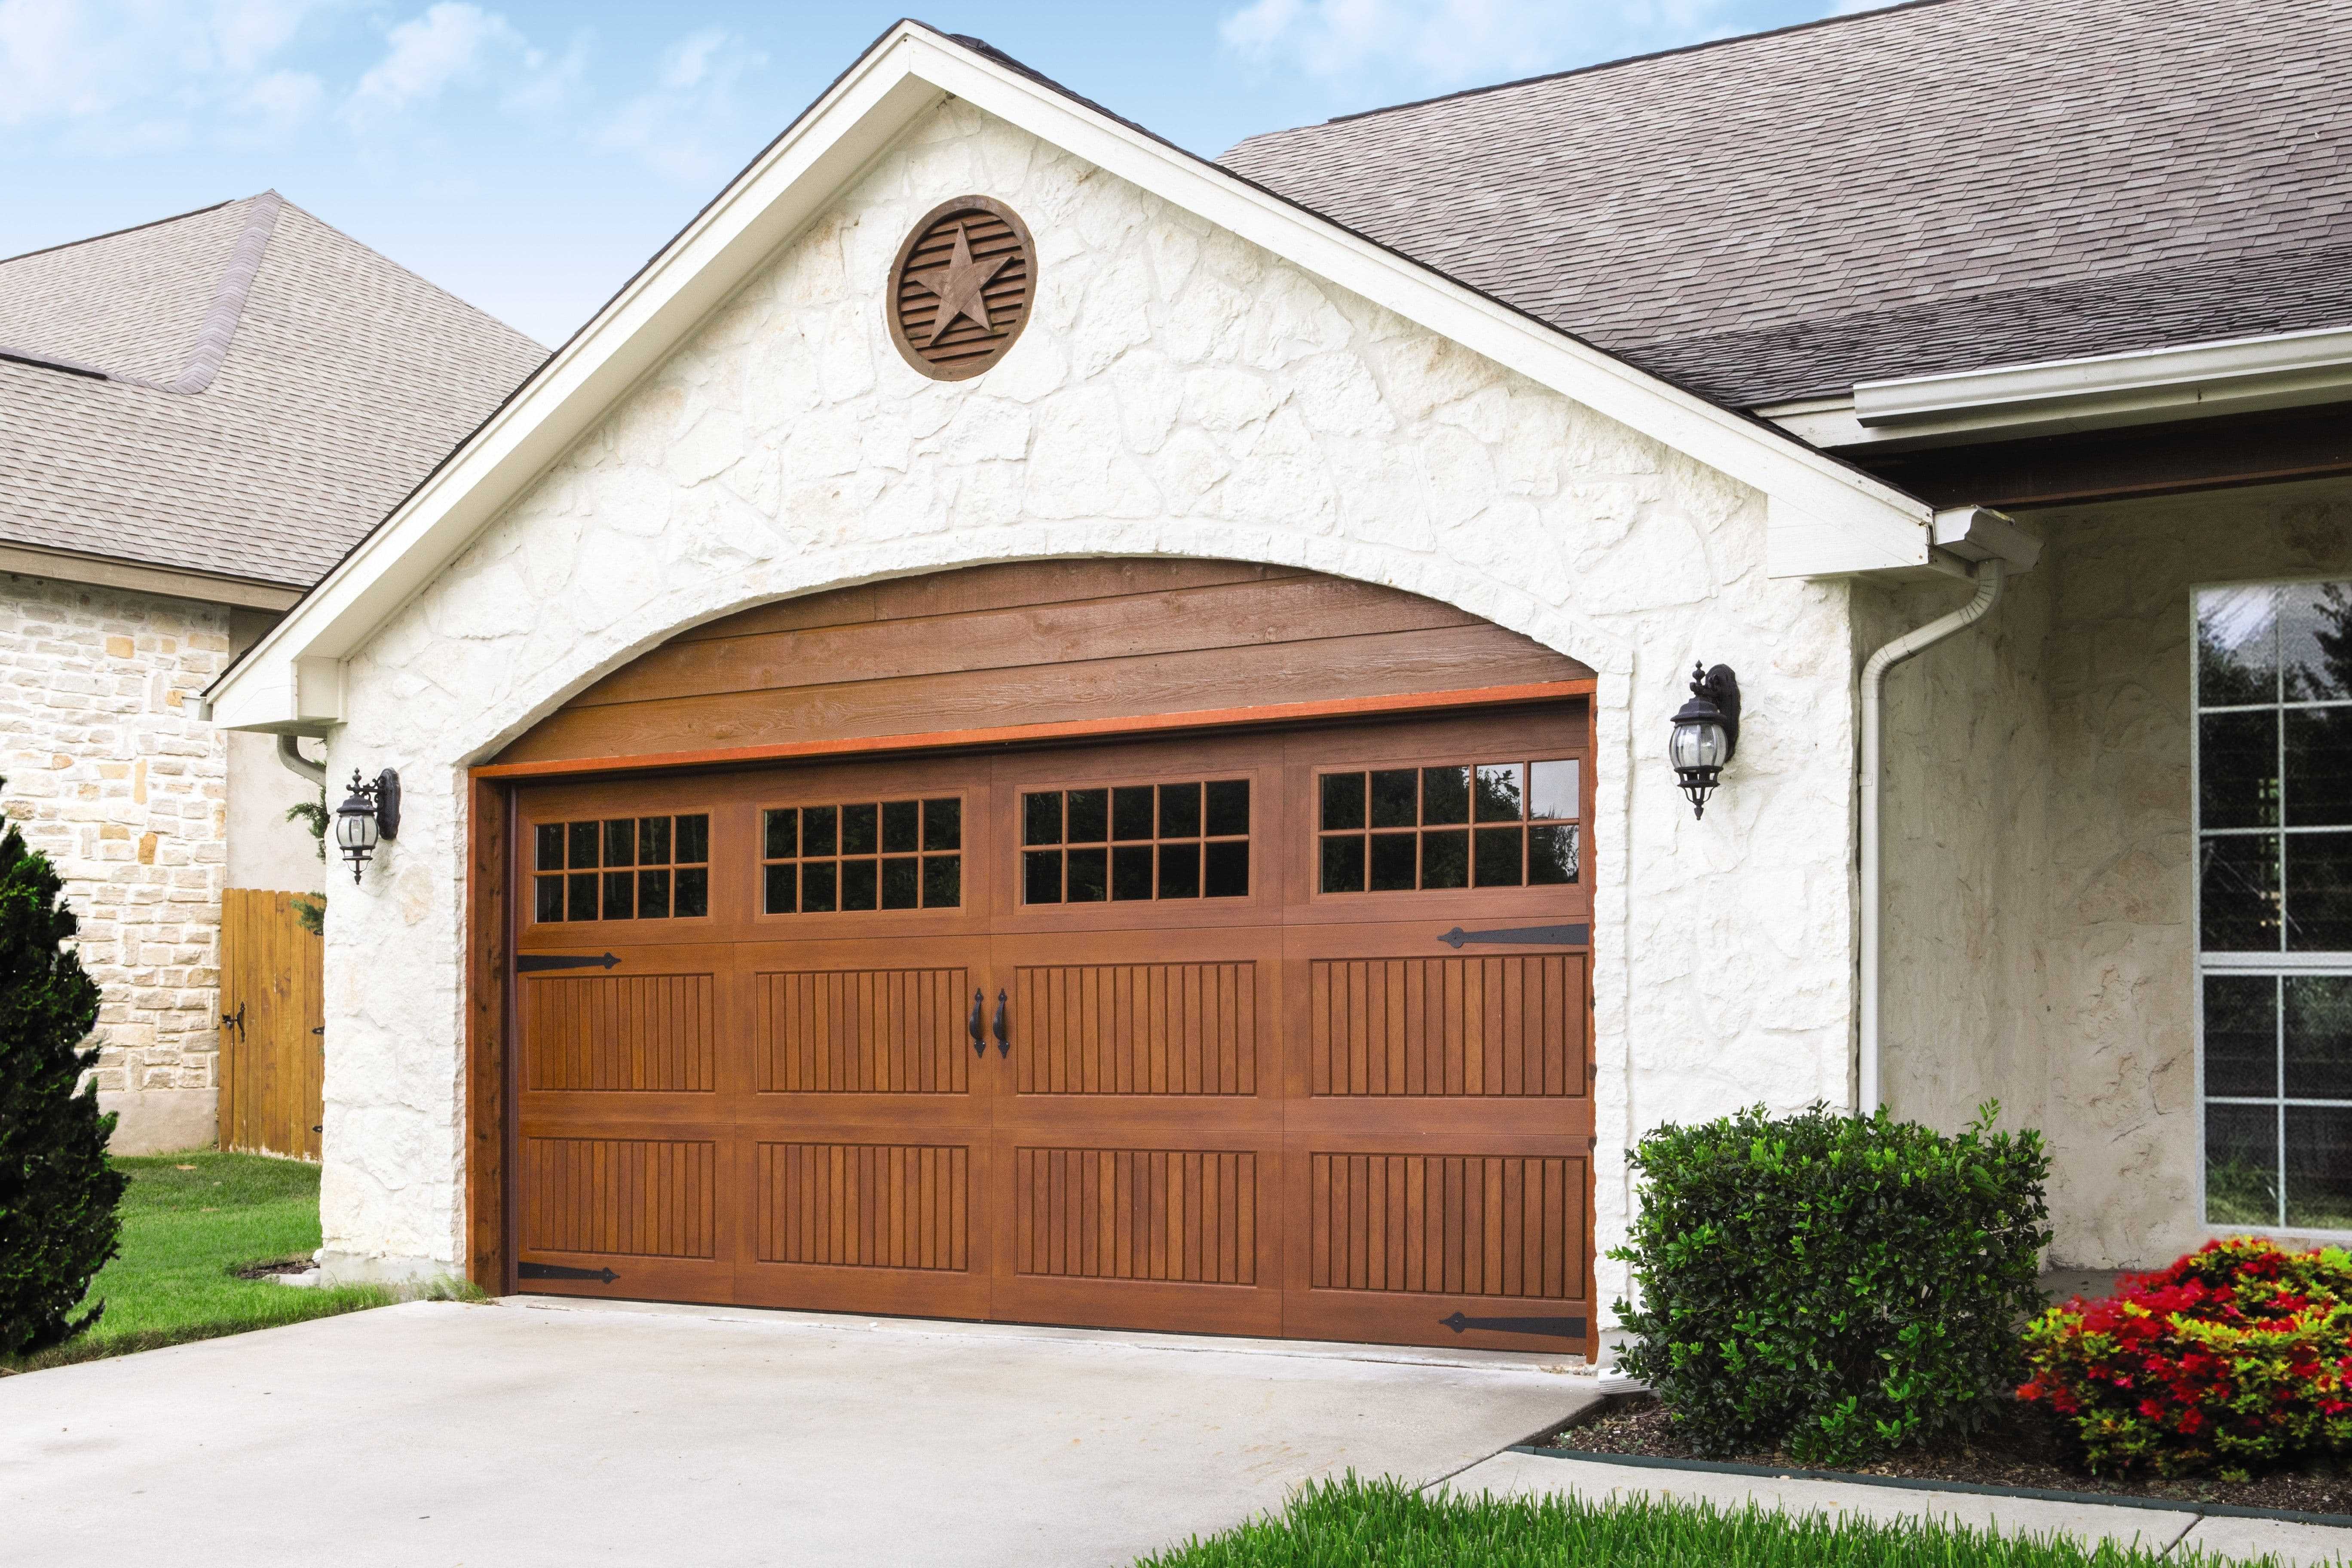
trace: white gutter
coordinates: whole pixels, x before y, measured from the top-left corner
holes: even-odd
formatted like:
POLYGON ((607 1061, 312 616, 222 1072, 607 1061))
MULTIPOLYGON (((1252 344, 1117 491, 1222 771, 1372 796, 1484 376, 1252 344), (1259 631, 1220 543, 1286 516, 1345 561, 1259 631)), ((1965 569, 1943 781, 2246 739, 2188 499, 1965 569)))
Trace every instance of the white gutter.
POLYGON ((1755 413, 1819 447, 1842 449, 1863 446, 1934 446, 2228 415, 2352 399, 2352 328, 2333 327, 2053 361, 1991 366, 1963 372, 1856 383, 1847 397, 1823 397, 1758 408, 1755 413))
POLYGON ((1854 1110, 1867 1117, 1880 1106, 1881 924, 1882 921, 1881 822, 1882 725, 1885 680, 1890 668, 1976 623, 1993 608, 2001 595, 2007 563, 1998 554, 1979 562, 1974 569, 1977 593, 1967 605, 1887 644, 1870 657, 1863 672, 1861 789, 1861 961, 1858 1060, 1854 1110))

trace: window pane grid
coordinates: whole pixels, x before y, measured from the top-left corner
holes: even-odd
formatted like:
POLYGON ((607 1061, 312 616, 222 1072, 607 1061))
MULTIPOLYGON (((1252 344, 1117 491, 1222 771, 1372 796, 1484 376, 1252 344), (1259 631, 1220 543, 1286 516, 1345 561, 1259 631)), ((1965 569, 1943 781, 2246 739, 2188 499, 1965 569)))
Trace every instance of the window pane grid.
POLYGON ((929 798, 767 808, 761 815, 761 909, 767 914, 823 913, 961 907, 961 797, 929 798))
POLYGON ((1317 777, 1318 889, 1324 894, 1575 884, 1580 877, 1580 763, 1574 758, 1525 762, 1474 763, 1324 773, 1317 777))
POLYGON ((548 922, 701 917, 709 914, 709 819, 707 813, 538 824, 533 832, 533 920, 548 922))
POLYGON ((1023 902, 1033 905, 1246 897, 1249 890, 1250 782, 1244 778, 1025 792, 1021 799, 1023 902))
POLYGON ((2196 602, 2194 756, 2200 966, 2200 1042, 2206 1221, 2215 1226, 2251 1226, 2307 1231, 2352 1230, 2352 583, 2264 584, 2200 591, 2196 602))

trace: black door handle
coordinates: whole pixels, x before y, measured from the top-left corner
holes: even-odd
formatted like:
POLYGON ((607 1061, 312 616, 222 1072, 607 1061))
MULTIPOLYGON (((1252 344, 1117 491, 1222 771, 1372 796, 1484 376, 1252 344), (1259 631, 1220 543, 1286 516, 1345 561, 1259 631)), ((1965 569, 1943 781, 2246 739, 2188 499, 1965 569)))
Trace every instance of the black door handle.
POLYGON ((984 1057, 986 1045, 982 1031, 984 995, 982 989, 976 987, 968 1021, 968 1032, 977 1055, 984 1057))
POLYGON ((992 1024, 994 1037, 999 1047, 1001 1056, 1009 1056, 1010 1047, 1007 1014, 1007 994, 1003 989, 1000 989, 992 1024))

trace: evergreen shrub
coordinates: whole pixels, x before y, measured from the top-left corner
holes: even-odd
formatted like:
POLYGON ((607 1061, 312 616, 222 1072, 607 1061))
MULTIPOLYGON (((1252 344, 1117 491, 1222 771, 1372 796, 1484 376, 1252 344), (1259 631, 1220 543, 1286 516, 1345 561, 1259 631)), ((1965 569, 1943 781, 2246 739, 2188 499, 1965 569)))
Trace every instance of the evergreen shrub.
POLYGON ((1993 1133, 1994 1103, 1957 1137, 1880 1113, 1862 1120, 1820 1105, 1777 1118, 1759 1107, 1704 1125, 1659 1127, 1631 1153, 1643 1189, 1629 1242, 1610 1255, 1631 1265, 1640 1304, 1617 1303, 1621 1322, 1637 1339, 1620 1364, 1653 1387, 1696 1450, 1709 1457, 1783 1450, 1802 1463, 1853 1464, 1902 1446, 1967 1436, 1983 1422, 1995 1392, 2013 1388, 2022 1368, 2021 1327, 2042 1304, 2036 1284, 2040 1252, 2050 1240, 2044 1189, 2050 1163, 2037 1132, 1993 1133))
POLYGON ((94 1276, 117 1249, 120 1201, 126 1179, 109 1165, 104 1151, 116 1119, 99 1110, 94 1085, 82 1082, 99 1053, 82 1047, 98 1017, 99 992, 68 944, 79 925, 61 898, 61 882, 47 858, 28 847, 15 824, 0 818, 0 1356, 22 1356, 68 1340, 97 1323, 103 1303, 76 1313, 94 1276))

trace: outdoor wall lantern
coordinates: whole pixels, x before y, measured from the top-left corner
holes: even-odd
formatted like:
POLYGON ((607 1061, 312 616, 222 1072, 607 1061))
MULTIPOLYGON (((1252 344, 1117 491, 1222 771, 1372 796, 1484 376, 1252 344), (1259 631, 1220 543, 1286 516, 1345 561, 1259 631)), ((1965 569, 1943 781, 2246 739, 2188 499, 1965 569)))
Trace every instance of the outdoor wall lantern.
POLYGON ((336 811, 335 839, 345 858, 352 864, 355 885, 380 840, 397 838, 400 816, 400 784, 395 771, 385 768, 373 783, 365 782, 355 768, 350 795, 336 811))
POLYGON ((1717 784, 1722 770, 1735 754, 1739 727, 1740 698, 1735 673, 1728 666, 1718 665, 1709 669, 1701 662, 1694 667, 1690 699, 1674 717, 1669 754, 1682 789, 1694 806, 1695 817, 1703 818, 1705 805, 1717 784))

